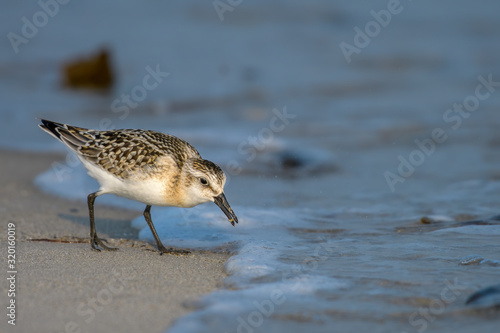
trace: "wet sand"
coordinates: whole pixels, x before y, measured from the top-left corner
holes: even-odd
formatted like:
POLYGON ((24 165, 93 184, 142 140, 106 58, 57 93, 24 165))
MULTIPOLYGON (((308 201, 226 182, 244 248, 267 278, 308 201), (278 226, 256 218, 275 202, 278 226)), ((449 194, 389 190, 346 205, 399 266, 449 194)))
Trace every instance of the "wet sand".
MULTIPOLYGON (((41 154, 0 151, 0 211, 2 218, 0 233, 0 244, 4 259, 2 280, 7 281, 7 225, 14 222, 16 231, 16 327, 9 325, 5 313, 0 323, 0 332, 35 332, 162 332, 178 318, 194 308, 199 297, 216 289, 225 277, 224 263, 230 255, 223 253, 194 252, 185 256, 159 255, 151 244, 137 240, 137 230, 130 227, 130 221, 142 212, 102 206, 96 203, 96 222, 98 234, 108 240, 109 244, 120 248, 119 252, 95 252, 91 250, 88 241, 89 230, 86 202, 64 200, 43 193, 33 186, 33 178, 39 173, 49 168, 54 161, 60 161, 64 156, 57 154, 41 154)), ((10 299, 7 295, 9 287, 4 281, 0 286, 0 303, 4 313, 10 299)))

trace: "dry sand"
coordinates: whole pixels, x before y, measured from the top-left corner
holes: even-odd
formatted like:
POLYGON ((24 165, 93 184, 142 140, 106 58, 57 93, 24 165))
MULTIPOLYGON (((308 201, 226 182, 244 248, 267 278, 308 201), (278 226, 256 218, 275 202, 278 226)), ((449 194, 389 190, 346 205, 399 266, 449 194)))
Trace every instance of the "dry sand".
POLYGON ((52 162, 63 159, 61 154, 40 154, 0 151, 0 210, 2 223, 0 229, 0 247, 3 253, 3 277, 0 286, 0 303, 3 313, 0 318, 0 332, 162 332, 178 318, 192 310, 200 296, 215 290, 226 276, 223 264, 230 255, 223 253, 209 253, 195 252, 186 256, 158 255, 152 245, 137 240, 137 231, 130 227, 130 221, 142 213, 96 205, 96 221, 98 234, 121 249, 117 252, 95 252, 91 250, 88 241, 89 229, 86 202, 65 200, 42 193, 33 186, 33 178, 39 173, 49 168, 52 162), (16 255, 17 264, 16 289, 16 327, 9 325, 6 308, 9 302, 7 276, 7 225, 10 221, 15 224, 17 236, 16 255), (75 243, 64 243, 60 241, 78 241, 75 243))

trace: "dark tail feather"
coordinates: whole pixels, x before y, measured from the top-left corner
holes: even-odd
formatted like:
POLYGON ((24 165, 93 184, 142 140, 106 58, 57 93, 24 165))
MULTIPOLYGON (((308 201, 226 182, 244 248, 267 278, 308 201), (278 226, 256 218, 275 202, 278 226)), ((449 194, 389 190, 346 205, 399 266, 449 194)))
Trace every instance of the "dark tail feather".
POLYGON ((41 119, 42 124, 39 125, 40 128, 63 143, 71 149, 76 152, 78 152, 80 147, 84 146, 93 137, 86 136, 85 132, 89 131, 88 129, 77 127, 55 122, 43 119, 41 119))
POLYGON ((59 123, 43 119, 41 119, 42 124, 39 125, 40 128, 54 137, 59 140, 62 141, 61 136, 57 129, 60 128, 64 128, 64 124, 59 123))

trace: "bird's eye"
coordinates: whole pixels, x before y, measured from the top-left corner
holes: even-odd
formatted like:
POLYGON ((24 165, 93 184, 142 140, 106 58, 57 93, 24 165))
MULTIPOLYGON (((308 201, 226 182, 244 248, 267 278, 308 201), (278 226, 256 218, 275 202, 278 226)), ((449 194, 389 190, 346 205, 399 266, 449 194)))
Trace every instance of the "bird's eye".
POLYGON ((208 181, 204 178, 200 178, 200 180, 201 184, 206 185, 208 184, 208 181))

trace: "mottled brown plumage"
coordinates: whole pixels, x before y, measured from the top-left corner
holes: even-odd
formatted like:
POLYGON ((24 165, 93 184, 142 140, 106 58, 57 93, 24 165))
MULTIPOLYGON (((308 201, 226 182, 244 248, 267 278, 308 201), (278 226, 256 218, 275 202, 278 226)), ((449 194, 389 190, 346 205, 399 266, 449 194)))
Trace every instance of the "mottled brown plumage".
POLYGON ((60 135, 62 140, 73 150, 91 163, 99 165, 105 170, 120 178, 124 179, 137 172, 151 173, 158 169, 156 163, 158 158, 165 155, 171 157, 180 170, 187 158, 202 158, 197 150, 187 142, 174 136, 148 130, 124 129, 104 131, 91 130, 73 126, 54 123, 58 125, 57 131, 60 135))

